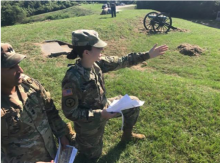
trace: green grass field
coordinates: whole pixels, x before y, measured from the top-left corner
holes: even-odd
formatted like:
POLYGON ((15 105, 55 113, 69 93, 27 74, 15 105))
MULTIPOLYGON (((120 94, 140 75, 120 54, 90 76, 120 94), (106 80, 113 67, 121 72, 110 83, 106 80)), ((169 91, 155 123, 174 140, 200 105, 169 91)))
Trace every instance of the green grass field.
MULTIPOLYGON (((52 12, 44 13, 46 14, 41 14, 29 17, 22 21, 22 23, 29 23, 33 22, 44 21, 60 19, 68 18, 72 17, 76 17, 88 15, 96 14, 100 11, 92 9, 94 10, 92 10, 88 8, 88 10, 85 6, 87 6, 88 5, 84 5, 84 6, 85 7, 77 6, 70 7, 65 9, 52 12)), ((95 7, 98 7, 98 5, 95 5, 95 7)))
MULTIPOLYGON (((144 16, 152 10, 124 10, 117 14, 117 18, 113 18, 109 15, 98 15, 101 11, 101 5, 83 5, 81 7, 96 13, 92 15, 50 21, 38 22, 30 24, 10 26, 1 28, 1 41, 11 43, 15 50, 20 53, 26 54, 27 58, 20 64, 23 68, 25 73, 37 79, 50 91, 58 109, 61 110, 61 83, 67 69, 67 63, 74 63, 74 61, 68 60, 63 56, 52 58, 45 58, 42 54, 38 43, 42 43, 45 40, 50 40, 55 39, 71 43, 71 32, 78 29, 93 29, 99 32, 99 36, 109 44, 104 51, 104 55, 115 55, 122 56, 132 52, 137 52, 148 51, 157 42, 159 45, 166 44, 170 47, 165 55, 148 61, 132 68, 125 68, 105 74, 107 97, 112 97, 120 94, 123 95, 127 94, 136 96, 145 101, 144 105, 141 109, 140 116, 134 130, 138 133, 142 133, 146 135, 146 139, 138 142, 131 142, 126 145, 120 144, 121 128, 121 119, 113 119, 109 121, 105 128, 103 153, 98 163, 160 163, 220 163, 220 29, 205 26, 186 20, 177 18, 173 18, 173 26, 183 29, 187 29, 187 32, 171 32, 167 34, 147 34, 142 23, 144 16), (183 43, 187 43, 199 46, 206 50, 203 54, 197 57, 184 56, 177 51, 177 46, 183 43)), ((77 157, 75 163, 81 163, 86 162, 85 158, 77 157)), ((63 115, 62 110, 59 114, 67 121, 63 115)))

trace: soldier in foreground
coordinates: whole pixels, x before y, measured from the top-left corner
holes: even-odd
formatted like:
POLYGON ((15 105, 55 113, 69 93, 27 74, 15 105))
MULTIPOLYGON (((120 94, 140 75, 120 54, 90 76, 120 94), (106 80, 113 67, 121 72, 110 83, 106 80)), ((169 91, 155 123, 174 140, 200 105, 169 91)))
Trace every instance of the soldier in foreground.
MULTIPOLYGON (((98 33, 93 30, 78 30, 72 32, 72 37, 73 51, 66 57, 69 59, 74 59, 78 56, 80 57, 73 66, 70 67, 65 76, 62 82, 62 108, 65 116, 74 122, 74 126, 76 133, 76 147, 78 148, 79 152, 85 154, 90 159, 95 159, 99 158, 102 152, 103 143, 102 139, 106 122, 111 118, 121 116, 120 114, 116 113, 111 114, 106 111, 106 109, 114 99, 120 99, 121 95, 114 98, 107 99, 105 94, 106 92, 104 82, 103 73, 134 65, 154 57, 164 54, 168 47, 165 45, 158 47, 154 46, 149 52, 141 53, 131 53, 121 58, 116 56, 106 57, 102 57, 101 53, 103 49, 107 44, 98 37, 98 33)), ((123 110, 124 120, 123 134, 121 140, 125 142, 135 139, 142 139, 146 137, 142 134, 136 134, 132 132, 133 127, 135 124, 139 115, 139 108, 131 108, 133 109, 123 110)), ((133 99, 137 99, 137 97, 132 97, 133 99)))
POLYGON ((46 91, 38 81, 23 74, 23 70, 18 64, 26 57, 15 52, 10 44, 6 43, 1 43, 1 143, 1 150, 2 155, 1 160, 2 163, 35 163, 50 162, 55 158, 56 152, 56 147, 53 135, 60 139, 63 147, 69 144, 69 142, 66 137, 66 126, 58 114, 58 113, 50 96, 50 93, 46 91))

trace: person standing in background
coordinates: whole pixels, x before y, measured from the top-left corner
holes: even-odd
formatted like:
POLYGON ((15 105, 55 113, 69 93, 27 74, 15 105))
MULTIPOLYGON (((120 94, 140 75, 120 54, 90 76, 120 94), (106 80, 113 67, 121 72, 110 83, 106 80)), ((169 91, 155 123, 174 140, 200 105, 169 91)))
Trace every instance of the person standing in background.
POLYGON ((116 4, 117 3, 113 2, 111 4, 111 10, 112 18, 115 17, 116 17, 116 4))

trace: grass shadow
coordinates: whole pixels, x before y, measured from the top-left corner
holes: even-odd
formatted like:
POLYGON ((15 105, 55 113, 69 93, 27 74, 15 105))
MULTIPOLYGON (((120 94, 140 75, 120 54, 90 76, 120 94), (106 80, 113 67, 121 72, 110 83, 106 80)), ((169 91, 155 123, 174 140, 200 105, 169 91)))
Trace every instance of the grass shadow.
POLYGON ((94 162, 90 160, 83 155, 79 153, 78 153, 74 161, 74 163, 91 163, 94 162))
POLYGON ((117 145, 110 149, 108 153, 97 160, 92 160, 87 158, 83 155, 79 153, 76 157, 74 161, 74 163, 113 163, 119 160, 121 154, 124 150, 126 147, 126 143, 119 142, 117 145))
POLYGON ((119 142, 118 144, 109 150, 107 154, 100 158, 97 163, 113 163, 119 160, 121 154, 124 150, 125 149, 127 144, 122 142, 119 142))
POLYGON ((101 17, 98 19, 105 19, 112 18, 110 16, 108 17, 104 16, 106 17, 101 17))

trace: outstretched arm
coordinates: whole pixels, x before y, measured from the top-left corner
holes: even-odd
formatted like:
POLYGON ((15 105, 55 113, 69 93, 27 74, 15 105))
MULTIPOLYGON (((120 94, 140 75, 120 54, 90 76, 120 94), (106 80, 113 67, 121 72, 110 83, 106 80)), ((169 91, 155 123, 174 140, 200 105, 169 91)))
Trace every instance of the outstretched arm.
POLYGON ((132 66, 147 60, 151 58, 154 58, 158 56, 162 55, 168 50, 168 46, 166 45, 164 45, 157 47, 157 44, 155 44, 153 48, 148 52, 132 53, 131 53, 126 56, 121 57, 115 56, 108 56, 102 57, 100 61, 96 62, 102 70, 103 73, 105 73, 109 71, 113 71, 118 69, 132 66))

